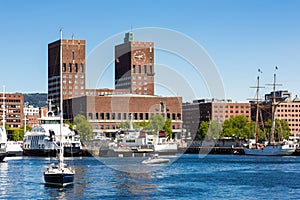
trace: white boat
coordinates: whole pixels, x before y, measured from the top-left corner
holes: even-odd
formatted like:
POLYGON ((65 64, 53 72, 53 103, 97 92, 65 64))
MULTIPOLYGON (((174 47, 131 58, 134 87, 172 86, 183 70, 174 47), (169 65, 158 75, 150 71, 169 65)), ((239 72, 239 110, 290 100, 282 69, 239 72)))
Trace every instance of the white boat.
MULTIPOLYGON (((38 119, 39 122, 37 126, 33 127, 32 130, 25 133, 23 144, 23 154, 29 156, 55 156, 58 152, 60 148, 59 146, 62 142, 64 145, 64 152, 66 156, 70 156, 77 155, 80 153, 82 146, 81 147, 80 137, 76 131, 72 131, 66 123, 60 129, 60 116, 55 116, 51 109, 47 113, 46 117, 41 117, 43 118, 38 119)), ((51 105, 48 107, 51 108, 51 105)))
MULTIPOLYGON (((69 168, 65 162, 64 164, 64 143, 62 139, 59 144, 58 164, 52 164, 49 166, 47 168, 44 172, 44 179, 46 184, 48 185, 52 185, 56 186, 63 187, 67 185, 73 184, 75 175, 75 170, 70 167, 69 168)), ((60 128, 59 134, 60 132, 60 138, 63 138, 63 112, 62 85, 62 79, 60 79, 60 117, 59 124, 60 128)), ((60 44, 60 77, 62 77, 62 48, 62 44, 60 44)), ((61 39, 62 42, 62 31, 60 31, 61 39)))
POLYGON ((6 150, 7 142, 7 137, 6 132, 4 127, 0 127, 0 162, 3 162, 4 159, 7 155, 7 148, 6 150))
POLYGON ((3 118, 2 127, 0 127, 0 162, 3 162, 4 159, 7 155, 7 135, 5 127, 5 117, 6 113, 5 104, 5 87, 3 87, 3 112, 2 116, 3 118))
POLYGON ((141 162, 144 164, 162 164, 169 163, 170 161, 169 159, 161 158, 156 154, 155 154, 151 157, 150 157, 147 159, 141 162))
POLYGON ((269 144, 265 146, 248 148, 244 148, 244 151, 246 155, 251 155, 268 156, 286 156, 290 155, 294 153, 297 147, 297 145, 296 144, 292 144, 287 141, 284 141, 284 142, 277 144, 269 144))
POLYGON ((278 103, 276 105, 275 99, 276 99, 275 95, 276 77, 276 73, 274 73, 273 94, 274 94, 273 98, 272 107, 272 117, 271 138, 269 138, 269 141, 266 145, 258 143, 258 116, 259 104, 258 100, 259 88, 260 88, 259 83, 259 75, 257 78, 257 86, 256 101, 257 105, 256 114, 255 138, 255 144, 249 143, 247 148, 246 146, 244 149, 245 156, 246 155, 269 156, 285 156, 292 155, 296 150, 298 145, 296 143, 289 141, 278 142, 276 143, 274 139, 275 125, 276 107, 278 103))
POLYGON ((7 155, 10 156, 22 156, 23 154, 23 148, 22 150, 23 141, 8 141, 7 144, 7 155))

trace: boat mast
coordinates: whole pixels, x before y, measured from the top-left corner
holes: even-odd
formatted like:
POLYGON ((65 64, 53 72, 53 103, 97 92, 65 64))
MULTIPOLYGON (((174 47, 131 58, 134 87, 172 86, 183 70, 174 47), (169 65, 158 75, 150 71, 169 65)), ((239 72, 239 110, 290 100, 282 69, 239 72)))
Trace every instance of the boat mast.
MULTIPOLYGON (((260 101, 259 96, 259 88, 265 88, 260 86, 260 80, 259 82, 260 77, 258 75, 257 78, 257 86, 253 86, 249 88, 256 88, 256 98, 254 99, 249 99, 256 102, 256 110, 255 125, 255 140, 257 144, 258 142, 258 138, 259 122, 258 118, 259 116, 259 99, 260 101)), ((263 73, 262 72, 259 68, 258 71, 259 73, 263 73)))
POLYGON ((258 122, 259 106, 259 76, 257 76, 257 85, 256 100, 256 114, 255 129, 255 140, 257 144, 258 142, 258 122))
POLYGON ((274 77, 273 92, 272 107, 272 122, 271 131, 270 142, 273 143, 275 142, 274 134, 275 130, 275 105, 276 99, 275 101, 276 95, 275 93, 276 89, 276 72, 274 72, 274 77))
POLYGON ((59 161, 61 169, 63 166, 63 142, 62 138, 63 114, 63 99, 62 82, 62 29, 60 29, 60 150, 59 161))
POLYGON ((6 116, 6 112, 5 105, 6 107, 5 102, 5 98, 6 100, 5 95, 5 86, 3 86, 3 116, 2 114, 3 118, 3 124, 2 122, 3 128, 3 132, 6 133, 5 127, 5 123, 6 119, 5 121, 6 116))
POLYGON ((275 135, 274 137, 275 131, 275 120, 276 112, 276 108, 278 104, 276 104, 276 86, 280 86, 282 84, 276 84, 276 72, 278 69, 277 65, 275 68, 274 77, 274 81, 272 85, 273 87, 273 97, 271 105, 272 107, 272 123, 270 137, 269 142, 271 143, 275 143, 275 135))

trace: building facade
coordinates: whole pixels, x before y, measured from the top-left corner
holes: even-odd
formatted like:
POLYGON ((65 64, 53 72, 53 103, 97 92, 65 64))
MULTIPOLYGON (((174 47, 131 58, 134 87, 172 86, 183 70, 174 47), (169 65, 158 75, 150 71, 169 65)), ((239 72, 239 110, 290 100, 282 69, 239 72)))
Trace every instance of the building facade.
POLYGON ((0 95, 0 105, 2 109, 1 110, 0 115, 1 121, 1 125, 3 122, 3 110, 4 112, 3 105, 3 95, 5 99, 5 108, 6 112, 5 117, 5 123, 11 128, 17 128, 15 129, 21 128, 24 124, 24 114, 23 110, 24 106, 24 95, 22 94, 5 94, 4 96, 2 92, 0 95))
POLYGON ((181 105, 182 101, 181 97, 162 97, 146 95, 125 94, 127 95, 94 96, 86 96, 65 100, 65 112, 69 114, 65 118, 72 119, 78 114, 84 115, 92 125, 95 133, 110 132, 116 132, 118 123, 132 120, 134 122, 148 122, 153 114, 162 114, 165 119, 171 119, 172 125, 172 133, 181 132, 182 126, 182 110, 181 105))
MULTIPOLYGON (((259 104, 259 114, 260 118, 258 119, 260 123, 266 125, 268 120, 272 119, 272 103, 275 95, 275 119, 286 120, 288 123, 290 131, 291 134, 300 137, 300 100, 297 96, 293 99, 292 100, 292 95, 290 92, 286 91, 275 91, 268 94, 265 94, 265 100, 259 104)), ((252 120, 255 120, 256 103, 251 105, 252 113, 252 120)))
POLYGON ((85 93, 85 40, 74 40, 74 36, 73 39, 69 40, 65 39, 59 40, 52 43, 48 44, 48 98, 53 100, 53 104, 57 107, 59 107, 60 97, 60 73, 62 69, 62 85, 63 99, 67 99, 75 97, 83 96, 85 93), (60 50, 62 50, 62 60, 60 57, 61 53, 60 50), (62 65, 60 68, 60 64, 62 65))
POLYGON ((40 116, 40 109, 36 107, 34 107, 30 105, 26 107, 24 107, 24 114, 26 121, 26 126, 32 127, 38 124, 38 119, 40 116))
POLYGON ((246 117, 250 120, 251 118, 251 108, 250 103, 237 103, 230 100, 205 99, 195 100, 191 103, 187 103, 183 104, 183 119, 184 123, 183 126, 188 133, 189 131, 193 137, 197 132, 200 122, 205 121, 216 121, 221 123, 230 118, 238 115, 242 115, 246 117))
POLYGON ((154 42, 143 42, 133 41, 133 32, 128 32, 130 33, 126 33, 123 44, 115 46, 115 89, 125 89, 130 90, 130 93, 135 94, 154 95, 154 42))

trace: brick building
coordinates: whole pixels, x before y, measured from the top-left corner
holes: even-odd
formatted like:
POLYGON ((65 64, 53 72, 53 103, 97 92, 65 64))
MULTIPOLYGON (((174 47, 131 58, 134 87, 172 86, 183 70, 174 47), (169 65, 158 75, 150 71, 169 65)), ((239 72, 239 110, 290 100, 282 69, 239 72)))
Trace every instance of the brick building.
POLYGON ((133 122, 149 121, 152 114, 161 114, 166 118, 171 118, 173 133, 181 131, 182 125, 182 112, 181 97, 162 97, 154 96, 154 42, 133 41, 133 32, 125 33, 124 43, 115 46, 115 89, 102 88, 90 89, 85 88, 85 40, 59 40, 48 45, 48 96, 54 100, 54 104, 58 105, 60 96, 60 72, 59 63, 60 45, 62 45, 62 83, 63 93, 64 119, 72 121, 77 114, 83 114, 92 125, 95 133, 100 132, 116 132, 117 123, 129 120, 129 116, 133 116, 133 122))
POLYGON ((85 40, 74 40, 74 36, 71 40, 64 39, 55 41, 55 42, 48 44, 48 98, 53 100, 53 104, 57 107, 59 107, 60 97, 60 63, 62 66, 62 83, 63 99, 67 99, 75 97, 83 96, 85 93, 85 40), (62 51, 62 59, 60 59, 60 52, 60 48, 62 51))
MULTIPOLYGON (((24 124, 24 114, 23 110, 24 106, 24 95, 22 94, 5 94, 5 103, 6 113, 5 117, 6 121, 5 123, 11 128, 17 128, 15 129, 21 128, 24 124)), ((2 109, 1 109, 0 113, 1 125, 3 122, 3 93, 1 93, 0 96, 0 105, 2 109)))
POLYGON ((66 113, 68 113, 67 119, 71 119, 78 114, 84 114, 93 126, 94 132, 115 132, 117 128, 118 123, 130 120, 131 115, 133 122, 138 122, 149 121, 153 114, 162 114, 166 118, 171 118, 173 133, 181 132, 182 124, 182 111, 181 104, 182 100, 181 97, 160 97, 148 95, 147 96, 143 95, 126 94, 126 95, 95 96, 86 96, 65 100, 66 107, 64 109, 66 113))
MULTIPOLYGON (((283 119, 287 121, 289 126, 290 131, 292 135, 296 135, 300 137, 300 100, 297 96, 293 99, 292 100, 292 95, 290 92, 286 91, 276 91, 274 96, 274 91, 268 94, 265 94, 265 99, 264 101, 260 103, 259 107, 260 115, 259 121, 264 123, 265 125, 268 120, 268 119, 272 119, 272 105, 273 99, 275 95, 275 119, 283 119)), ((252 113, 252 120, 255 120, 256 103, 251 105, 252 113)))
POLYGON ((228 119, 234 116, 241 115, 245 115, 250 121, 251 117, 251 108, 250 103, 235 103, 230 100, 204 99, 199 100, 195 100, 191 103, 187 103, 183 104, 182 108, 183 116, 183 120, 184 122, 183 127, 194 136, 196 133, 200 122, 205 121, 211 121, 223 122, 228 119))
POLYGON ((126 89, 130 90, 130 93, 137 94, 154 95, 154 42, 143 42, 133 41, 133 32, 128 32, 130 33, 126 33, 123 44, 115 46, 115 89, 126 89))

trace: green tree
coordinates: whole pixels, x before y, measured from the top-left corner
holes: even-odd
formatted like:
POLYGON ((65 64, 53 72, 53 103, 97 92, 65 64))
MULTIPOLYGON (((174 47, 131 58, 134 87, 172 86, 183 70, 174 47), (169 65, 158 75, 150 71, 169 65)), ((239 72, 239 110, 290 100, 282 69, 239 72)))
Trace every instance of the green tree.
POLYGON ((222 133, 223 129, 223 123, 215 121, 210 121, 208 128, 208 132, 206 136, 209 139, 215 139, 219 138, 222 133))
POLYGON ((199 127, 197 131, 196 138, 194 139, 199 140, 200 140, 204 139, 208 131, 209 126, 209 122, 205 121, 203 121, 199 123, 199 127))
POLYGON ((165 120, 163 116, 159 114, 154 114, 156 115, 152 115, 150 119, 150 129, 155 133, 156 133, 160 130, 162 130, 165 123, 165 120))
POLYGON ((150 128, 150 121, 145 121, 145 120, 141 122, 135 122, 133 123, 133 127, 136 129, 145 129, 143 130, 148 129, 150 128))
POLYGON ((119 123, 118 122, 117 127, 119 129, 129 129, 130 127, 130 122, 128 121, 123 121, 119 123))
POLYGON ((74 127, 78 132, 82 140, 87 140, 92 139, 93 135, 93 131, 92 126, 86 119, 83 115, 79 114, 74 117, 74 125, 76 125, 76 128, 74 127))
POLYGON ((163 129, 168 137, 171 138, 172 138, 172 124, 171 126, 172 122, 171 124, 171 119, 168 118, 168 120, 167 118, 163 127, 163 129))
MULTIPOLYGON (((288 123, 285 119, 275 119, 275 124, 274 139, 277 141, 282 141, 284 139, 288 139, 288 138, 290 135, 290 131, 288 123)), ((269 140, 271 132, 272 120, 270 119, 267 120, 266 130, 268 138, 269 140)))
POLYGON ((230 119, 224 121, 222 136, 223 137, 234 137, 232 136, 239 137, 243 137, 247 138, 252 135, 253 135, 253 131, 251 130, 254 130, 253 125, 250 120, 246 117, 242 115, 238 115, 238 116, 231 117, 230 119))

